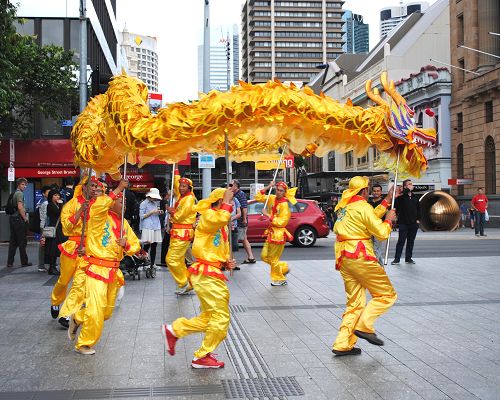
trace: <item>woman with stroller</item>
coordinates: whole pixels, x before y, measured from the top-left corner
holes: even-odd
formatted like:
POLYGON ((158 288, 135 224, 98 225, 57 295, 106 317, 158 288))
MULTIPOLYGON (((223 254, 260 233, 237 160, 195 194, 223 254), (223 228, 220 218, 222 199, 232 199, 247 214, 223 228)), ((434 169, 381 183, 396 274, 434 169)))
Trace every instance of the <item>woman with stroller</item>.
POLYGON ((49 237, 43 238, 45 242, 45 256, 49 265, 48 275, 59 275, 59 272, 56 267, 56 261, 60 254, 58 247, 58 244, 63 242, 62 226, 60 222, 60 218, 61 210, 63 205, 61 199, 59 191, 53 189, 49 192, 48 197, 46 227, 55 227, 55 237, 49 237))
POLYGON ((162 243, 162 235, 161 224, 159 214, 164 212, 159 208, 161 198, 158 188, 151 188, 149 192, 146 195, 146 199, 141 202, 139 211, 141 236, 141 242, 145 251, 149 253, 151 266, 155 268, 156 249, 158 243, 162 243))

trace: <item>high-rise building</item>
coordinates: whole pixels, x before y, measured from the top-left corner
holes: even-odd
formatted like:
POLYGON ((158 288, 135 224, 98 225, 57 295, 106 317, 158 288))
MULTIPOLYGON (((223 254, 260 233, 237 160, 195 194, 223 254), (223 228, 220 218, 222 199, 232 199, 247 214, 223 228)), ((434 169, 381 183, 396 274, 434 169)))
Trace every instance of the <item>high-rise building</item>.
POLYGON ((342 12, 343 0, 318 0, 284 1, 273 0, 261 1, 247 0, 243 6, 242 17, 242 80, 254 83, 264 82, 276 78, 282 81, 307 82, 317 73, 316 66, 325 63, 343 53, 342 12))
POLYGON ((401 22, 414 12, 422 12, 426 10, 429 6, 427 2, 413 2, 403 5, 403 1, 400 1, 400 5, 396 6, 388 7, 381 9, 380 14, 380 34, 382 39, 385 36, 401 22))
MULTIPOLYGON (((210 47, 210 64, 209 68, 210 74, 210 90, 227 91, 229 87, 237 83, 239 79, 239 39, 238 26, 234 25, 230 27, 218 27, 211 30, 210 35, 211 46, 210 47)), ((203 93, 203 47, 201 44, 198 49, 198 90, 203 93)))
POLYGON ((137 60, 136 76, 144 82, 147 86, 149 91, 158 92, 158 64, 157 43, 157 39, 154 37, 131 33, 125 28, 121 34, 121 44, 127 54, 127 58, 129 61, 130 68, 133 69, 134 61, 137 60), (133 55, 135 52, 135 58, 133 55))
POLYGON ((343 48, 345 53, 357 54, 368 53, 369 49, 369 25, 364 23, 362 15, 353 13, 349 10, 344 10, 343 18, 342 18, 345 23, 343 27, 344 37, 345 42, 343 48))

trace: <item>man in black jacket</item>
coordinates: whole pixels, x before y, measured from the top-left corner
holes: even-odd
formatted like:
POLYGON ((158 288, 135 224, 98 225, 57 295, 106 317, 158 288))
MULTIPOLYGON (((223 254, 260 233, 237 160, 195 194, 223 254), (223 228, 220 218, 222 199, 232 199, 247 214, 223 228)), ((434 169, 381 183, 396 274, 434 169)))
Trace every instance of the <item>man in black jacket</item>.
POLYGON ((393 266, 399 264, 401 255, 406 241, 405 262, 408 264, 415 264, 415 262, 412 258, 414 243, 418 229, 420 217, 420 208, 419 201, 413 194, 413 182, 409 179, 403 180, 403 194, 395 199, 395 206, 399 230, 399 235, 394 259, 391 263, 393 266))

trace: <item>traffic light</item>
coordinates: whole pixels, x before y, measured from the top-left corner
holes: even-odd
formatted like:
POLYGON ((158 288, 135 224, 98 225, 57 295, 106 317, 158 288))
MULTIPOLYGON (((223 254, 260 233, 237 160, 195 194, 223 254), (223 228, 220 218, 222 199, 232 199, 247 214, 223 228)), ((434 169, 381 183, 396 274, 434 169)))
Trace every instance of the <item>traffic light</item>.
POLYGON ((91 95, 92 97, 106 92, 108 88, 112 75, 106 74, 101 73, 98 66, 96 66, 93 71, 91 75, 91 95))

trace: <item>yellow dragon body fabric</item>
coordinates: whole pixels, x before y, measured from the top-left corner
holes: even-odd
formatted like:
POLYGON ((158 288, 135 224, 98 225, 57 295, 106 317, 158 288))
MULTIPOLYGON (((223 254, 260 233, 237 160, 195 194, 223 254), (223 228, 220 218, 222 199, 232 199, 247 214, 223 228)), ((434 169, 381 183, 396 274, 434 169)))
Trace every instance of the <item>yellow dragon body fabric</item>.
POLYGON ((76 165, 90 167, 102 172, 117 173, 125 154, 129 155, 128 160, 143 165, 154 158, 174 163, 184 158, 186 153, 202 151, 224 156, 226 134, 231 158, 236 161, 254 160, 263 154, 276 154, 278 148, 287 145, 289 153, 322 156, 331 151, 345 152, 353 150, 358 154, 364 154, 371 145, 395 158, 398 151, 401 156, 400 169, 417 177, 427 168, 427 161, 420 146, 435 143, 435 131, 416 128, 413 118, 413 112, 394 88, 393 83, 388 84, 384 74, 381 78, 385 90, 392 97, 390 103, 385 102, 376 91, 371 92, 371 82, 367 82, 367 94, 378 105, 364 109, 351 103, 342 104, 322 94, 317 96, 309 87, 299 89, 293 85, 287 86, 278 81, 273 81, 263 84, 250 84, 242 82, 227 92, 212 91, 201 95, 200 99, 191 103, 173 103, 159 110, 158 114, 152 115, 146 103, 147 91, 145 84, 138 79, 122 74, 113 79, 107 92, 93 98, 78 118, 71 135, 76 165))

